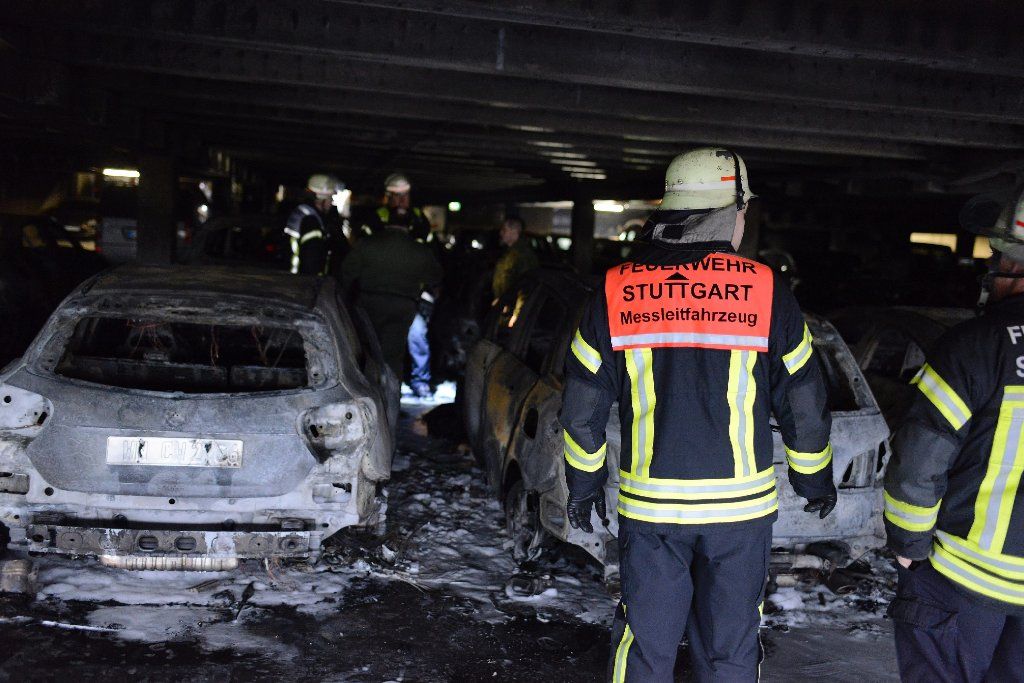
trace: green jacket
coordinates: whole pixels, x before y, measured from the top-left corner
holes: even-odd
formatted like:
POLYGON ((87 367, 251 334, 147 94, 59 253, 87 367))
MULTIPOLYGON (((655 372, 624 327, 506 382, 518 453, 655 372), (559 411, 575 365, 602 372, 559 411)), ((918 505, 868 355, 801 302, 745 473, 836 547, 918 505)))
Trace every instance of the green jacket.
POLYGON ((342 287, 348 295, 361 294, 383 294, 418 300, 422 291, 440 285, 443 275, 442 268, 429 247, 416 241, 404 230, 389 228, 360 239, 342 263, 341 272, 342 287))
POLYGON ((495 298, 499 298, 509 290, 522 275, 539 267, 539 261, 525 236, 519 239, 514 245, 507 249, 499 259, 495 266, 492 284, 492 288, 495 298))

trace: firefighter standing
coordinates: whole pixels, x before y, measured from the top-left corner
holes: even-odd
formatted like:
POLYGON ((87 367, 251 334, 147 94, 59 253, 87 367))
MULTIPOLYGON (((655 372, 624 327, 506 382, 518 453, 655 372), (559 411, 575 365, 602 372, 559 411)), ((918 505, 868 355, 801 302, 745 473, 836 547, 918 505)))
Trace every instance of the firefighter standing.
POLYGON ((492 290, 495 298, 499 298, 512 287, 523 274, 539 267, 538 259, 527 239, 523 239, 524 223, 522 219, 515 216, 506 218, 500 230, 499 238, 504 250, 495 267, 492 282, 492 290))
POLYGON ((336 229, 340 229, 340 222, 331 218, 330 213, 336 213, 333 204, 333 196, 342 189, 340 182, 333 176, 322 174, 315 174, 310 177, 307 186, 307 196, 304 202, 298 205, 289 216, 284 232, 288 239, 291 253, 290 270, 291 274, 305 274, 326 275, 331 262, 332 244, 337 238, 336 229))
MULTIPOLYGON (((351 296, 355 296, 367 312, 379 338, 385 360, 400 379, 403 374, 404 358, 424 294, 432 295, 441 283, 443 273, 440 265, 430 248, 411 236, 412 222, 387 222, 358 241, 341 265, 342 288, 351 296)), ((417 386, 417 379, 421 382, 425 364, 429 383, 429 346, 423 359, 423 348, 418 347, 414 354, 413 382, 418 394, 424 391, 423 386, 417 386)), ((426 346, 426 321, 418 331, 422 336, 422 346, 426 346)), ((408 208, 408 182, 403 176, 405 204, 408 208)), ((389 180, 389 188, 402 189, 393 176, 389 180)))
POLYGON ((982 316, 953 327, 937 343, 913 382, 919 390, 908 414, 893 439, 893 455, 886 474, 884 514, 889 546, 898 553, 898 589, 888 613, 893 619, 900 672, 903 681, 1024 681, 1024 487, 1024 446, 1021 442, 1024 410, 1024 199, 1019 190, 988 234, 994 252, 984 284, 983 301, 992 296, 982 316))
POLYGON ((622 599, 613 625, 610 676, 613 681, 671 681, 677 649, 685 630, 688 635, 696 680, 756 680, 761 654, 758 631, 778 502, 769 416, 775 414, 788 455, 789 479, 796 493, 810 501, 804 509, 827 517, 836 504, 826 390, 813 354, 811 335, 793 295, 766 266, 734 254, 742 237, 745 205, 751 197, 745 164, 734 152, 707 147, 681 155, 669 165, 663 204, 648 220, 640 237, 647 247, 632 261, 609 270, 604 288, 587 306, 567 357, 567 380, 562 411, 568 491, 567 516, 572 527, 592 532, 594 511, 604 519, 606 425, 612 404, 618 400, 622 431, 618 509, 622 599))

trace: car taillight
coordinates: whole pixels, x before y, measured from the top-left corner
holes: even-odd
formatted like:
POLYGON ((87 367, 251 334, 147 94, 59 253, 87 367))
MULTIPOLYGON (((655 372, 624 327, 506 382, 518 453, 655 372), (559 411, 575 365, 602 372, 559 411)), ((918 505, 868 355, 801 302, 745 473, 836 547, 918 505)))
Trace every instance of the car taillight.
POLYGON ((369 433, 367 426, 373 423, 374 406, 369 400, 360 399, 349 402, 334 403, 307 411, 301 417, 301 430, 312 451, 322 463, 337 453, 359 451, 363 446, 369 433))

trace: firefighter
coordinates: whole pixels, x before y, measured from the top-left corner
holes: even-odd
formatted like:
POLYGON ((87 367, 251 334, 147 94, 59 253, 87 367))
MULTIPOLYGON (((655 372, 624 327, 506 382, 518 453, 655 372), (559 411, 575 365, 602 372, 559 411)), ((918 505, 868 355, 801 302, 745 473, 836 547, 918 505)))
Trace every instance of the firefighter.
POLYGON ((334 195, 341 190, 341 184, 334 176, 323 174, 314 174, 308 180, 305 200, 295 208, 289 217, 284 231, 289 240, 291 258, 289 271, 293 274, 305 274, 326 275, 331 261, 331 244, 334 235, 331 227, 338 221, 332 221, 330 214, 335 211, 333 203, 334 195))
POLYGON ((385 180, 385 197, 384 202, 370 218, 368 227, 370 232, 380 231, 387 226, 403 226, 416 240, 427 241, 430 235, 430 224, 423 212, 420 208, 411 206, 411 184, 408 178, 400 173, 393 173, 385 180))
POLYGON ((501 244, 504 250, 496 264, 492 281, 492 289, 495 299, 499 298, 512 287, 519 278, 524 274, 539 267, 538 259, 527 239, 523 239, 524 227, 524 221, 517 216, 511 216, 506 218, 500 230, 499 236, 501 244))
POLYGON ((609 269, 603 286, 587 305, 567 356, 562 422, 568 493, 567 517, 571 527, 590 533, 597 518, 605 519, 606 425, 613 402, 618 401, 622 431, 617 509, 622 597, 613 625, 610 676, 612 681, 671 681, 678 645, 686 631, 696 680, 756 681, 761 655, 758 631, 778 505, 770 414, 775 416, 788 457, 790 482, 796 494, 810 501, 803 509, 825 518, 836 504, 826 389, 814 356, 811 336, 792 293, 767 266, 738 256, 747 202, 752 198, 744 160, 726 149, 701 148, 676 157, 668 168, 664 201, 645 223, 634 260, 609 269))
POLYGON ((1024 681, 1024 487, 1024 447, 1021 442, 1024 406, 1024 198, 1019 189, 993 225, 985 229, 994 253, 983 281, 983 315, 954 327, 937 342, 912 382, 917 389, 911 408, 892 440, 893 452, 885 477, 884 516, 889 545, 897 554, 898 587, 896 599, 890 604, 901 676, 904 681, 1024 681))
MULTIPOLYGON (((378 336, 385 360, 399 378, 403 377, 403 365, 411 329, 421 306, 422 294, 434 295, 442 281, 442 268, 430 248, 410 235, 410 226, 390 223, 357 241, 351 252, 342 263, 341 276, 343 290, 364 307, 378 336)), ((421 385, 417 395, 425 392, 421 385)), ((422 333, 425 341, 425 321, 422 333)), ((414 372, 416 363, 421 361, 414 358, 414 372)))

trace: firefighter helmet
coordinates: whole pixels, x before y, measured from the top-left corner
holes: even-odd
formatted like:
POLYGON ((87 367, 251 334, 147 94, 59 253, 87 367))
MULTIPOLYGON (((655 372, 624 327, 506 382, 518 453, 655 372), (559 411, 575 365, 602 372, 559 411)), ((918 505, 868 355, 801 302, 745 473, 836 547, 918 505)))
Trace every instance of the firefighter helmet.
POLYGON ((386 192, 399 194, 409 192, 411 189, 411 183, 405 175, 400 173, 393 173, 385 180, 385 188, 386 192))
POLYGON ((324 199, 333 197, 343 186, 336 177, 326 174, 315 174, 309 177, 307 185, 307 189, 311 192, 316 195, 318 199, 324 199))
POLYGON ((692 150, 674 158, 666 171, 665 194, 660 208, 671 210, 704 210, 721 208, 735 204, 741 208, 755 195, 750 190, 746 165, 738 154, 724 148, 708 147, 692 150))
POLYGON ((1011 191, 994 192, 977 196, 969 200, 961 212, 960 219, 962 226, 971 232, 988 237, 991 248, 995 251, 1003 254, 1015 261, 1024 264, 1024 185, 1015 188, 1011 191))

